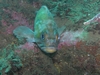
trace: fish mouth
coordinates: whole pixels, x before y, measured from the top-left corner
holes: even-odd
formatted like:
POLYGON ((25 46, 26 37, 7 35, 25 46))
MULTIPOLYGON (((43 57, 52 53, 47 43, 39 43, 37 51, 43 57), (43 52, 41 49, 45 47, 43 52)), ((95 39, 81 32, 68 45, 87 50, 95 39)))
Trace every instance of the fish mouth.
POLYGON ((54 53, 58 50, 54 47, 42 47, 42 50, 47 53, 54 53))

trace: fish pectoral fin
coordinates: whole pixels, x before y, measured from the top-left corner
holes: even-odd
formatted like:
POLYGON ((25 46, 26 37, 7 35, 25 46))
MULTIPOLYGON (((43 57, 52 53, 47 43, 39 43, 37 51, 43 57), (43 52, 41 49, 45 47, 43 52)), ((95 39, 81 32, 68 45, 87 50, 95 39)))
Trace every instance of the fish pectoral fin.
POLYGON ((33 38, 27 38, 26 40, 29 42, 35 42, 35 39, 33 38))
POLYGON ((66 27, 64 26, 61 27, 57 29, 59 35, 60 35, 65 31, 66 27))

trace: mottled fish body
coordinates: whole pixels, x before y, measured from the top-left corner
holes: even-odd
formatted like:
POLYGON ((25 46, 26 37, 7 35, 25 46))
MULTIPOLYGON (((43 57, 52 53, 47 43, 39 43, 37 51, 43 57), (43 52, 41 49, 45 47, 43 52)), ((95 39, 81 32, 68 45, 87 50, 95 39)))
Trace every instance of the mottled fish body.
POLYGON ((38 45, 41 49, 43 51, 46 53, 53 53, 57 51, 58 37, 57 26, 54 20, 52 15, 46 6, 42 6, 39 11, 38 11, 35 19, 34 28, 34 34, 35 40, 38 45))

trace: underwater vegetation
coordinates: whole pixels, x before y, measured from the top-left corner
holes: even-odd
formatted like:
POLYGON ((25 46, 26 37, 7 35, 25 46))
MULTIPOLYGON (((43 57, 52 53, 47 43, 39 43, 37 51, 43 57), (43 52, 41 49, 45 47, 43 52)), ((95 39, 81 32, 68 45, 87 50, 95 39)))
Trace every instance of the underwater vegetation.
MULTIPOLYGON (((49 0, 51 1, 45 0, 40 1, 44 4, 46 4, 50 9, 50 10, 55 17, 59 17, 63 19, 63 20, 66 19, 67 19, 68 22, 65 24, 63 24, 67 26, 66 29, 69 30, 78 30, 78 28, 82 28, 83 24, 83 22, 85 22, 93 17, 97 14, 98 14, 100 10, 99 7, 99 3, 100 5, 99 0, 94 1, 92 0, 81 0, 83 1, 77 0, 76 2, 72 0, 66 0, 68 1, 64 0, 60 1, 62 0, 49 0), (69 23, 70 21, 70 25, 69 23)), ((93 28, 89 27, 90 28, 88 29, 93 31, 93 28)))
POLYGON ((9 45, 8 47, 1 49, 0 50, 0 74, 3 75, 6 73, 7 74, 13 74, 13 72, 15 72, 19 70, 19 68, 20 70, 23 65, 20 58, 19 57, 9 45), (10 47, 9 50, 6 48, 10 47))
POLYGON ((100 29, 99 17, 100 5, 100 1, 98 0, 49 0, 51 1, 45 0, 1 0, 0 3, 0 17, 0 47, 0 74, 3 75, 100 75, 100 37, 99 33, 100 29), (48 53, 46 55, 44 52, 51 52, 50 56, 48 53), (43 52, 43 47, 48 48, 43 52), (51 45, 53 41, 54 45, 51 45), (51 54, 54 52, 56 54, 51 54), (51 40, 48 42, 46 41, 51 40))

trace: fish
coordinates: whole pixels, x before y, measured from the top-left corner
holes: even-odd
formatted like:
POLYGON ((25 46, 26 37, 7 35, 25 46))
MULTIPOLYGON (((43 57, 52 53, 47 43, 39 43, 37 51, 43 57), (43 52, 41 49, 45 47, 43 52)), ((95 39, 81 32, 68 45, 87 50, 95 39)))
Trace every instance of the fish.
POLYGON ((49 53, 49 54, 57 52, 58 49, 57 48, 60 38, 60 35, 64 29, 64 27, 58 28, 58 27, 55 21, 54 20, 53 16, 47 7, 48 6, 41 6, 41 7, 37 13, 34 21, 34 25, 33 28, 34 26, 33 30, 32 30, 26 26, 19 26, 13 30, 13 33, 19 40, 26 39, 26 41, 32 43, 32 42, 36 44, 37 44, 37 45, 41 50, 42 51, 45 53, 49 53))
POLYGON ((54 20, 53 16, 47 7, 47 6, 44 5, 44 7, 43 5, 37 13, 34 24, 34 37, 37 44, 43 52, 48 53, 55 53, 57 51, 57 47, 59 40, 59 34, 57 28, 58 28, 56 22, 54 20))

